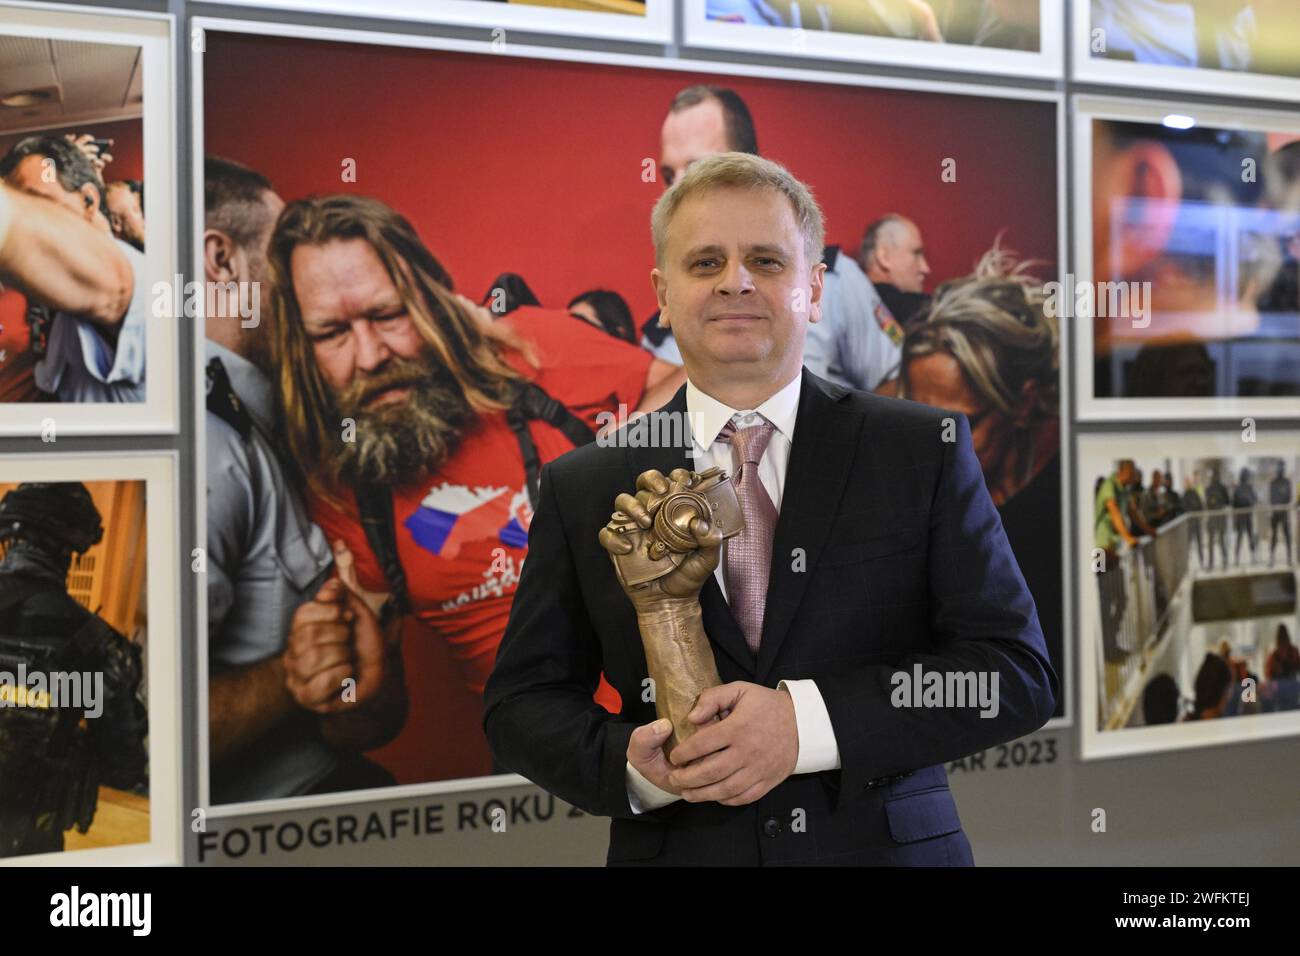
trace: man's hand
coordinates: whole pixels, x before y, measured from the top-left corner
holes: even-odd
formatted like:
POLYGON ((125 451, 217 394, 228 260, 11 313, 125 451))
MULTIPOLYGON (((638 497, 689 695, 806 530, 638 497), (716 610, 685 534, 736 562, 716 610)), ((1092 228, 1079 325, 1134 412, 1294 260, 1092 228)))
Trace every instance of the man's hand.
POLYGON ((660 719, 639 727, 632 732, 626 753, 627 760, 646 780, 663 790, 680 796, 680 790, 671 784, 668 778, 674 766, 666 757, 663 747, 672 729, 671 721, 660 719))
MULTIPOLYGON (((101 177, 106 166, 114 160, 111 153, 105 152, 101 153, 100 148, 94 141, 95 137, 91 134, 85 133, 79 135, 65 134, 65 139, 82 152, 95 170, 101 177)), ((113 140, 106 140, 111 144, 113 140)))
POLYGON ((793 701, 788 693, 747 682, 733 682, 705 690, 688 717, 695 725, 714 723, 699 728, 690 738, 674 749, 670 763, 677 766, 668 775, 668 787, 654 780, 655 784, 692 802, 716 801, 728 806, 740 806, 756 801, 791 775, 796 767, 799 750, 798 731, 793 701))
POLYGON ((318 714, 339 713, 370 701, 384 684, 386 644, 379 622, 373 611, 337 577, 324 584, 313 600, 300 606, 293 617, 288 643, 283 658, 287 688, 299 705, 318 714), (343 700, 343 680, 355 678, 355 700, 343 700))

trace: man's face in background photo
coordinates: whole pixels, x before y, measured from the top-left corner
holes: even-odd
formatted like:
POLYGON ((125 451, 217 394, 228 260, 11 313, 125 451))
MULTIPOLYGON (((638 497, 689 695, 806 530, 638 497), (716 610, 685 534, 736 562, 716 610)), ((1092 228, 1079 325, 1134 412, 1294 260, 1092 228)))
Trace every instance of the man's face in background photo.
POLYGON ((337 470, 344 479, 404 484, 421 479, 442 464, 453 450, 471 413, 460 389, 433 356, 402 297, 375 249, 363 238, 351 238, 295 247, 291 259, 292 294, 296 295, 305 333, 319 370, 331 394, 340 418, 356 422, 355 442, 339 442, 337 470))
POLYGON ((723 187, 692 195, 679 206, 669 226, 661 266, 652 273, 661 311, 668 321, 693 379, 714 381, 756 378, 789 381, 800 369, 807 322, 818 320, 825 265, 809 263, 805 239, 796 221, 791 202, 782 193, 770 188, 742 189, 723 187))
POLYGON ((285 204, 281 197, 272 190, 263 190, 255 203, 247 203, 225 208, 205 230, 204 277, 211 285, 212 294, 217 297, 215 316, 209 316, 207 334, 257 366, 270 376, 274 374, 272 355, 273 323, 269 317, 270 310, 260 307, 268 301, 269 283, 268 245, 277 219, 285 204), (259 311, 256 323, 242 321, 241 306, 251 302, 251 289, 256 286, 259 311))
POLYGON ((17 190, 54 201, 79 217, 106 231, 110 229, 107 218, 100 212, 98 191, 94 185, 86 183, 78 191, 65 189, 57 176, 46 172, 53 159, 37 154, 32 154, 22 158, 6 177, 6 185, 17 190))
POLYGON ((908 220, 893 223, 885 231, 879 247, 874 254, 877 266, 885 279, 901 291, 915 293, 923 293, 926 280, 931 271, 925 257, 921 232, 915 224, 908 220))
POLYGON ((106 200, 109 211, 109 220, 113 233, 116 237, 143 250, 145 239, 144 218, 139 196, 125 182, 114 182, 107 187, 106 200))
POLYGON ((661 129, 660 175, 665 189, 669 188, 686 170, 690 164, 702 158, 732 149, 727 132, 723 106, 718 100, 710 98, 694 105, 667 115, 661 129))

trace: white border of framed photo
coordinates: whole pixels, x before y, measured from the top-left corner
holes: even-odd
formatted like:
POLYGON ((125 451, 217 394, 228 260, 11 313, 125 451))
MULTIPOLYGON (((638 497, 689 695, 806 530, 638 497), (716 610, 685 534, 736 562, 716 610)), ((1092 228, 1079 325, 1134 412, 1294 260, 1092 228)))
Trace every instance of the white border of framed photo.
MULTIPOLYGON (((202 17, 191 20, 191 29, 305 39, 609 65, 686 73, 727 75, 1053 103, 1056 107, 1057 204, 1054 212, 1057 228, 1058 272, 1065 273, 1066 233, 1063 210, 1065 201, 1064 98, 1060 93, 819 71, 694 60, 686 61, 649 56, 514 45, 498 51, 488 42, 202 17)), ((200 578, 197 614, 198 635, 197 746, 198 781, 197 800, 211 819, 399 799, 428 795, 504 789, 532 783, 516 773, 211 806, 209 772, 207 611, 206 586, 200 578)), ((193 379, 196 415, 196 541, 207 541, 205 487, 206 456, 204 375, 196 373, 193 379)), ((1064 335, 1061 339, 1061 541, 1068 541, 1069 522, 1070 420, 1067 412, 1069 345, 1064 335)), ((191 175, 196 186, 203 181, 204 125, 203 55, 196 52, 192 66, 193 145, 191 175)), ((1063 656, 1068 669, 1075 659, 1072 631, 1072 571, 1068 560, 1063 567, 1063 656)), ((1073 725, 1072 679, 1066 674, 1064 717, 1051 719, 1040 732, 1049 732, 1073 725)), ((195 236, 189 237, 200 263, 204 215, 202 189, 194 189, 195 236)), ((201 371, 205 364, 203 335, 195 335, 194 368, 201 371)))
POLYGON ((148 633, 146 673, 148 682, 150 842, 2 858, 0 865, 29 866, 138 865, 181 864, 182 806, 181 664, 182 618, 179 598, 182 563, 178 535, 178 453, 171 451, 66 453, 52 451, 0 456, 6 481, 145 481, 147 553, 146 582, 148 633))
MULTIPOLYGON (((1198 126, 1225 129, 1300 133, 1300 112, 1295 113, 1205 105, 1189 101, 1156 101, 1077 95, 1071 100, 1074 119, 1074 245, 1075 279, 1080 284, 1094 281, 1092 202, 1092 124, 1094 120, 1115 120, 1157 124, 1171 114, 1192 117, 1198 126)), ((1300 414, 1300 399, 1292 395, 1272 398, 1247 397, 1167 398, 1094 398, 1093 320, 1087 316, 1074 319, 1077 418, 1078 422, 1152 420, 1175 421, 1220 418, 1293 418, 1300 414)))
POLYGON ((507 30, 621 40, 664 43, 672 42, 674 0, 645 0, 645 16, 611 12, 579 10, 517 2, 506 3, 483 0, 210 0, 215 5, 280 9, 299 13, 341 15, 364 18, 398 19, 428 23, 501 29, 502 35, 493 34, 494 41, 508 44, 507 30))
POLYGON ((0 404, 0 436, 35 436, 44 434, 52 421, 56 435, 98 435, 176 433, 178 428, 177 318, 169 307, 167 319, 152 315, 153 287, 164 281, 171 290, 178 274, 178 226, 175 205, 177 136, 175 126, 176 71, 172 44, 173 16, 87 7, 62 7, 34 4, 6 4, 1 34, 140 47, 142 54, 144 102, 143 143, 146 218, 149 234, 145 255, 151 305, 146 338, 146 398, 139 403, 12 402, 0 404))
POLYGON ((688 47, 836 60, 902 67, 914 67, 969 73, 1052 79, 1064 79, 1064 9, 1062 0, 1040 0, 1040 51, 1033 52, 836 32, 711 21, 706 19, 706 0, 683 0, 684 42, 688 47))
POLYGON ((1139 461, 1153 457, 1188 458, 1221 455, 1300 455, 1300 432, 1259 431, 1255 442, 1244 446, 1239 428, 1215 432, 1192 432, 1155 436, 1148 432, 1079 434, 1077 495, 1074 508, 1079 524, 1079 556, 1076 580, 1080 610, 1079 656, 1074 664, 1080 675, 1080 757, 1085 760, 1249 742, 1300 734, 1300 711, 1236 716, 1149 727, 1098 730, 1098 675, 1095 670, 1100 624, 1096 598, 1097 586, 1090 560, 1083 559, 1092 552, 1092 522, 1095 504, 1093 481, 1096 476, 1111 474, 1115 462, 1126 457, 1139 461))
POLYGON ((1143 87, 1181 93, 1196 93, 1300 101, 1300 79, 1269 74, 1115 60, 1093 56, 1091 51, 1092 21, 1090 0, 1072 0, 1072 80, 1123 87, 1143 87))

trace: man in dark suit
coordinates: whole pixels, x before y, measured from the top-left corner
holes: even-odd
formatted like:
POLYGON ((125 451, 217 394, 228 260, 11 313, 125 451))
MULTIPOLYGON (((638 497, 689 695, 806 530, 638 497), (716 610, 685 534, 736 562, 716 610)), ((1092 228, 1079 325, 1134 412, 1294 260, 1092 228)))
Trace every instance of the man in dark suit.
POLYGON ((689 382, 666 407, 601 441, 565 455, 544 468, 528 555, 486 695, 484 726, 497 761, 589 813, 612 817, 608 862, 670 864, 819 864, 971 865, 974 861, 947 784, 944 763, 1035 731, 1051 716, 1060 684, 1048 661, 1037 613, 986 488, 965 415, 833 386, 802 369, 803 335, 820 314, 823 226, 808 189, 775 163, 747 154, 725 153, 696 162, 656 206, 652 221, 657 265, 651 277, 684 357, 689 382), (746 530, 727 542, 701 518, 689 525, 698 549, 674 571, 629 601, 609 557, 620 545, 604 529, 615 506, 646 528, 646 504, 684 472, 728 464, 745 514, 746 530), (702 623, 723 684, 704 691, 689 718, 698 728, 666 758, 667 720, 657 720, 640 630, 667 626, 684 635, 702 623), (602 671, 622 697, 622 713, 610 715, 591 699, 602 671), (956 692, 992 684, 992 701, 956 692))

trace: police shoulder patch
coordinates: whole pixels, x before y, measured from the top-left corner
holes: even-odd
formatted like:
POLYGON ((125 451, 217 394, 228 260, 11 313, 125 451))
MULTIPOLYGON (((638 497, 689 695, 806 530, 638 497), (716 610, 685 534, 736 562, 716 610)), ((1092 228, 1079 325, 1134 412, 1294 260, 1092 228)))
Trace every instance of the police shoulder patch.
POLYGON ((874 310, 875 319, 890 341, 897 347, 901 347, 904 336, 902 328, 883 301, 877 301, 874 310))

